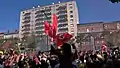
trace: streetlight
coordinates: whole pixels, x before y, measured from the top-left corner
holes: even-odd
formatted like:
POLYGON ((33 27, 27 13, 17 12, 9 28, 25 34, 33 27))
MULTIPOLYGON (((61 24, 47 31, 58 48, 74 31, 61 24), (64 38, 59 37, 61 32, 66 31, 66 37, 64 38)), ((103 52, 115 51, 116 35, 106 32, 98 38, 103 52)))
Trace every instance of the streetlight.
MULTIPOLYGON (((48 43, 49 45, 49 37, 47 35, 47 50, 49 50, 48 43)), ((44 14, 46 19, 48 19, 48 17, 45 12, 44 10, 40 11, 44 14)), ((54 3, 53 2, 53 4, 54 4, 54 3)))

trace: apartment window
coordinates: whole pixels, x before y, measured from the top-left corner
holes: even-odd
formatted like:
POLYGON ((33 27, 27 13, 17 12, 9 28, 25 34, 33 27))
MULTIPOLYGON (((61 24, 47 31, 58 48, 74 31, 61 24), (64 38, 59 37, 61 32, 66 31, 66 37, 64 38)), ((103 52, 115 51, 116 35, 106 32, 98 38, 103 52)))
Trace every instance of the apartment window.
POLYGON ((73 11, 70 11, 70 13, 73 13, 73 11))
POLYGON ((45 8, 40 8, 43 10, 45 8))
POLYGON ((31 10, 34 11, 36 9, 31 10))
POLYGON ((51 8, 51 6, 48 7, 51 8))
POLYGON ((72 25, 71 23, 71 27, 74 27, 73 23, 72 25))
POLYGON ((73 15, 70 15, 71 18, 73 18, 73 15))
POLYGON ((74 32, 74 30, 70 31, 73 32, 74 32))
POLYGON ((70 19, 70 22, 73 22, 73 19, 70 19))
POLYGON ((39 10, 40 9, 36 8, 35 11, 39 10))
POLYGON ((70 6, 70 10, 71 9, 74 7, 70 6))
POLYGON ((71 28, 71 32, 74 32, 74 28, 71 28))
POLYGON ((25 13, 24 11, 23 14, 25 13))
POLYGON ((56 5, 57 8, 59 5, 56 5))
POLYGON ((73 4, 68 4, 71 5, 73 4))

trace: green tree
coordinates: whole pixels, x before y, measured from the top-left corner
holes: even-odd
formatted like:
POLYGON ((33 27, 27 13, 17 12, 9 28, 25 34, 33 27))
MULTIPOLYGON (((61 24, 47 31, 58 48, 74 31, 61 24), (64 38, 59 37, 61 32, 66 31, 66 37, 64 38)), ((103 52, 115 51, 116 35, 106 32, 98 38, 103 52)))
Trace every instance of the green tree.
POLYGON ((84 42, 88 41, 87 40, 86 36, 84 35, 86 34, 81 33, 79 34, 74 38, 76 39, 76 43, 78 43, 80 48, 82 48, 83 41, 84 42))
POLYGON ((108 0, 111 1, 113 3, 119 3, 120 1, 120 0, 108 0))
POLYGON ((27 37, 26 42, 28 48, 35 48, 36 46, 36 38, 34 34, 30 34, 32 35, 29 37, 27 37))
POLYGON ((2 45, 5 40, 4 39, 0 39, 0 45, 2 45))
POLYGON ((104 31, 102 35, 104 38, 104 39, 108 45, 109 46, 116 46, 120 45, 119 41, 120 43, 120 31, 119 30, 117 31, 111 31, 113 32, 109 31, 104 31))

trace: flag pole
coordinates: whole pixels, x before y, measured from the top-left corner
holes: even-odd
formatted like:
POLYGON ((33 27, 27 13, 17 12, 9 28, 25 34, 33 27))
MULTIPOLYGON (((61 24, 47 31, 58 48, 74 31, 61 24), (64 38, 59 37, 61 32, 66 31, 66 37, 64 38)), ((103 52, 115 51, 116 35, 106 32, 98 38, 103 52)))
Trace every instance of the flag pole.
MULTIPOLYGON (((49 36, 47 35, 46 34, 47 38, 47 50, 49 50, 48 46, 49 42, 49 36)), ((48 16, 46 14, 44 10, 40 11, 43 13, 44 13, 44 14, 46 18, 47 20, 48 18, 48 16)), ((49 26, 50 28, 50 25, 49 26)))

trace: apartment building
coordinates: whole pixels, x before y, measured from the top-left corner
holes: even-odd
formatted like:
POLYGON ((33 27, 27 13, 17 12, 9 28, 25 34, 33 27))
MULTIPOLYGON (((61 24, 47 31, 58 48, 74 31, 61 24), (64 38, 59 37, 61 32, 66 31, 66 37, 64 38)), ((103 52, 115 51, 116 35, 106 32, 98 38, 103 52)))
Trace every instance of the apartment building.
POLYGON ((77 36, 77 24, 79 23, 78 10, 77 6, 76 1, 68 1, 70 2, 65 2, 61 3, 59 2, 56 4, 52 3, 54 4, 43 6, 33 7, 32 9, 28 9, 28 10, 21 11, 20 16, 20 26, 19 33, 19 37, 22 38, 25 36, 31 36, 29 35, 33 34, 37 37, 39 37, 37 38, 41 37, 45 36, 44 29, 44 22, 45 20, 49 22, 50 23, 52 23, 52 15, 55 14, 57 15, 58 19, 58 32, 56 33, 60 33, 67 32, 75 36, 77 36))

